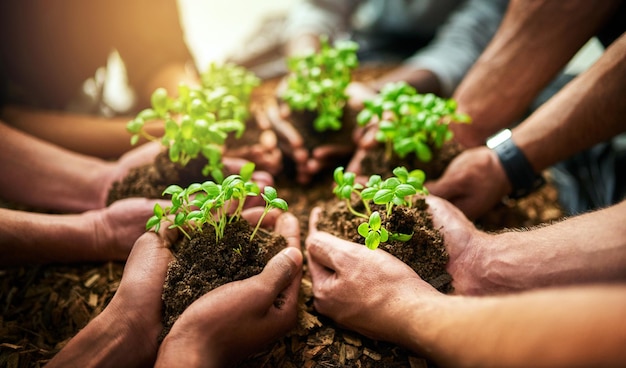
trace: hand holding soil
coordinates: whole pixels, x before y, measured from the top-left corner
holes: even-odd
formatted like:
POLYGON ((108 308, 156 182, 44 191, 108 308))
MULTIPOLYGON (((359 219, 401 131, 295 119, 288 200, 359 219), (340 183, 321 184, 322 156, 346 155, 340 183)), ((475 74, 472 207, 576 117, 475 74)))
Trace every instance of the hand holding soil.
POLYGON ((288 247, 272 258, 261 273, 247 279, 226 284, 209 292, 189 306, 179 318, 161 345, 156 366, 186 365, 196 359, 206 365, 215 366, 228 366, 233 364, 285 334, 296 325, 298 293, 302 271, 303 258, 300 249, 300 231, 297 218, 287 212, 269 222, 275 222, 275 231, 287 239, 288 247))
POLYGON ((317 221, 321 211, 317 208, 312 211, 309 233, 306 243, 308 255, 308 264, 313 282, 314 304, 317 311, 328 316, 343 326, 374 339, 399 343, 409 340, 397 333, 406 329, 404 317, 404 311, 417 300, 421 298, 442 295, 430 285, 425 282, 405 263, 381 249, 371 250, 362 245, 338 238, 328 233, 317 230, 317 221))
POLYGON ((504 197, 511 191, 510 184, 503 169, 498 160, 497 155, 485 146, 464 151, 451 162, 441 177, 435 181, 427 182, 426 186, 432 194, 445 198, 462 210, 470 219, 476 219, 494 207, 504 197))

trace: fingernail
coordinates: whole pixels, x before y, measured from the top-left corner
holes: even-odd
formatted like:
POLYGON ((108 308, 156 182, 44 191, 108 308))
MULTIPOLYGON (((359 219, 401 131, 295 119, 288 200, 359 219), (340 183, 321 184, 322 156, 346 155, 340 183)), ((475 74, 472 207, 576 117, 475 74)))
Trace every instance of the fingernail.
POLYGON ((283 254, 291 259, 295 264, 299 264, 302 256, 301 251, 293 247, 288 247, 282 251, 283 254))

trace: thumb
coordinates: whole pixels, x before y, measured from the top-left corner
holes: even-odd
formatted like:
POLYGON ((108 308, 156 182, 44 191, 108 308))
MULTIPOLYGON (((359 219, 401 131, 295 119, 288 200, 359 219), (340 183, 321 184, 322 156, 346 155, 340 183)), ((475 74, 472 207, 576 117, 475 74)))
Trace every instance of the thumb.
POLYGON ((275 297, 289 286, 301 273, 303 261, 303 256, 300 250, 294 247, 289 247, 284 249, 271 259, 259 276, 262 282, 272 289, 275 297))

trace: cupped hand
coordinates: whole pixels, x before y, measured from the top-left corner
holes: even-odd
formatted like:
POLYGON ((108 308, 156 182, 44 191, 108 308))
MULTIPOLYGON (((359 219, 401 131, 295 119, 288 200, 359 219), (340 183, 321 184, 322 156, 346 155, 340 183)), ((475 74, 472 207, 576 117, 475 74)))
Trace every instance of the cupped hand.
POLYGON ((267 172, 272 175, 278 174, 282 169, 282 153, 278 145, 278 139, 275 132, 272 130, 271 123, 264 108, 255 108, 252 112, 256 125, 260 132, 257 142, 251 145, 233 146, 226 147, 225 155, 231 157, 238 157, 255 163, 257 169, 267 172))
POLYGON ((483 279, 480 275, 482 271, 481 255, 488 251, 492 236, 478 230, 472 222, 456 207, 449 202, 433 195, 428 195, 426 199, 433 221, 433 226, 442 233, 446 250, 449 255, 449 260, 446 266, 447 271, 453 278, 454 293, 461 295, 471 295, 484 294, 486 290, 482 284, 483 279))
MULTIPOLYGON (((310 150, 305 145, 305 137, 297 130, 291 122, 291 111, 285 102, 279 104, 268 104, 266 110, 267 116, 278 138, 278 145, 285 156, 291 159, 295 165, 296 173, 296 180, 300 183, 304 184, 309 183, 316 174, 325 169, 336 165, 337 159, 349 156, 354 148, 352 144, 325 144, 315 147, 310 150)), ((332 131, 327 134, 333 134, 332 131)))
POLYGON ((164 207, 168 205, 168 201, 160 200, 151 200, 143 198, 129 198, 114 202, 110 206, 97 210, 89 211, 83 214, 87 222, 85 230, 90 231, 93 238, 91 243, 93 248, 89 253, 89 257, 95 260, 126 260, 131 249, 136 240, 146 231, 146 222, 152 216, 155 203, 159 203, 164 207))
POLYGON ((309 232, 306 243, 308 265, 312 278, 315 308, 320 313, 328 316, 340 324, 371 338, 393 342, 402 343, 407 308, 419 300, 442 295, 419 277, 408 265, 381 249, 371 250, 362 245, 343 240, 328 233, 317 230, 316 223, 321 211, 318 207, 311 212, 309 232))
POLYGON ((438 180, 429 182, 425 184, 430 193, 446 199, 459 208, 470 219, 476 219, 491 209, 507 194, 512 190, 510 184, 496 154, 486 147, 482 146, 476 148, 465 150, 450 163, 444 173, 438 180))
POLYGON ((158 357, 156 366, 165 367, 173 364, 187 366, 231 366, 283 335, 296 326, 297 318, 297 300, 301 277, 303 257, 300 248, 300 232, 297 218, 287 212, 275 218, 275 231, 287 238, 288 247, 272 258, 261 273, 248 279, 229 283, 206 294, 195 302, 180 316, 163 342, 158 357))

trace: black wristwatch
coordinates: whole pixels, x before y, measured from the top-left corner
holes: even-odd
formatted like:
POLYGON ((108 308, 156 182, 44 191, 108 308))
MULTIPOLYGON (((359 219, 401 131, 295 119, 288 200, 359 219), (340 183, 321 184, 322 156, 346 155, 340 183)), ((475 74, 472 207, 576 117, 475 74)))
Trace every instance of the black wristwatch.
POLYGON ((486 146, 493 150, 497 155, 513 188, 512 192, 507 197, 514 199, 523 198, 546 183, 542 175, 536 174, 525 155, 515 144, 511 137, 512 133, 509 129, 505 129, 487 140, 486 146))

